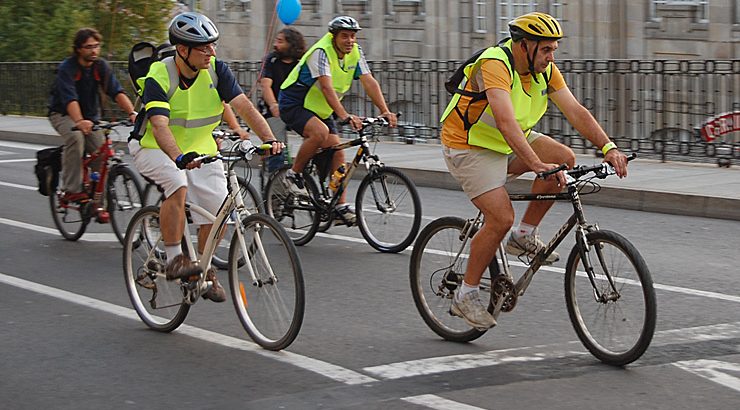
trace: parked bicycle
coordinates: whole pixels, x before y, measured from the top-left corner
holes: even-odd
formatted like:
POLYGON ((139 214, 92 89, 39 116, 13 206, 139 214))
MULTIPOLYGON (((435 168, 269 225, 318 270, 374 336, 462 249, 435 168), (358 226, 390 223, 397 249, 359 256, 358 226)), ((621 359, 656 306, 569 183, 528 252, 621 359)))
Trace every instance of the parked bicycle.
POLYGON ((372 154, 368 140, 368 130, 374 126, 389 126, 385 117, 363 118, 363 125, 357 138, 318 152, 309 162, 302 173, 308 195, 293 195, 285 184, 285 175, 290 166, 285 166, 271 176, 265 189, 265 205, 267 213, 274 217, 287 228, 296 245, 303 245, 309 242, 319 230, 325 231, 339 218, 348 226, 352 225, 336 207, 358 165, 363 162, 367 173, 361 181, 356 194, 356 221, 365 240, 378 251, 394 253, 402 251, 412 243, 420 227, 422 213, 421 202, 414 183, 398 169, 387 166, 381 162, 377 154, 372 154), (335 151, 356 146, 358 150, 343 176, 336 183, 336 191, 330 188, 331 159, 335 151))
MULTIPOLYGON (((241 186, 233 167, 228 166, 228 193, 217 215, 212 215, 202 207, 186 202, 186 214, 195 212, 213 222, 213 226, 206 241, 203 254, 199 260, 187 223, 183 240, 183 252, 202 268, 202 273, 185 280, 166 281, 165 269, 167 262, 159 223, 159 207, 149 205, 136 213, 127 229, 123 255, 123 265, 127 290, 133 306, 144 323, 151 328, 163 332, 171 332, 183 323, 191 307, 213 284, 205 279, 213 257, 230 220, 235 217, 234 232, 230 239, 228 262, 230 293, 238 316, 245 330, 256 343, 269 350, 280 350, 291 344, 298 335, 304 315, 304 285, 301 264, 294 245, 284 228, 269 215, 257 213, 251 213, 240 194, 241 186)), ((219 155, 197 159, 205 163, 218 159, 227 160, 234 157, 248 162, 254 154, 263 154, 271 149, 269 143, 257 148, 247 139, 234 146, 231 157, 219 155)))
POLYGON ((136 172, 123 162, 120 153, 115 152, 110 135, 114 128, 121 126, 132 126, 131 122, 126 120, 117 122, 100 122, 93 126, 93 130, 104 130, 105 140, 98 150, 85 156, 82 162, 84 191, 87 195, 82 199, 74 201, 67 201, 64 196, 64 191, 57 186, 49 186, 49 200, 54 223, 65 239, 75 241, 83 235, 87 226, 93 218, 100 223, 110 223, 117 238, 123 244, 126 228, 132 216, 142 207, 144 194, 136 172), (90 169, 91 162, 100 160, 99 169, 90 169))
MULTIPOLYGON (((546 246, 530 260, 524 262, 529 266, 516 283, 502 244, 480 284, 481 291, 490 293, 489 311, 497 320, 500 313, 512 311, 535 275, 546 259, 575 227, 575 242, 565 266, 565 297, 569 317, 580 340, 593 355, 605 363, 618 366, 626 365, 641 357, 651 342, 656 324, 656 297, 650 272, 643 258, 633 244, 616 232, 601 229, 595 224, 587 223, 579 195, 597 193, 601 188, 593 179, 603 179, 616 173, 611 165, 604 163, 593 166, 580 166, 566 172, 567 191, 555 194, 509 194, 512 201, 551 200, 569 200, 573 206, 573 213, 546 246)), ((437 334, 447 340, 461 342, 471 341, 484 334, 485 330, 473 328, 462 319, 451 315, 450 308, 455 290, 461 286, 470 250, 470 241, 483 223, 480 211, 476 218, 466 220, 455 217, 442 217, 428 224, 421 232, 415 244, 410 261, 410 283, 415 304, 426 324, 437 334)), ((565 165, 537 176, 544 177, 565 169, 565 165)))

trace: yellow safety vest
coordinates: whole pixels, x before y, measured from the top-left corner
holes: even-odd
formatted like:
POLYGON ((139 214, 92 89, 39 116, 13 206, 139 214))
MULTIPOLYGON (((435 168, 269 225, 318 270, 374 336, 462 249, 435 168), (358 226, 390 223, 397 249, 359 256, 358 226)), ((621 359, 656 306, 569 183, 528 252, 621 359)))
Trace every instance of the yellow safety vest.
MULTIPOLYGON (((536 74, 542 77, 539 82, 531 81, 529 94, 523 88, 519 74, 513 68, 513 59, 508 58, 511 52, 511 39, 500 46, 491 47, 484 51, 475 62, 465 67, 464 71, 465 77, 458 88, 464 88, 470 78, 472 72, 479 69, 484 60, 491 59, 496 59, 504 62, 510 73, 513 81, 512 88, 510 95, 517 122, 526 136, 546 112, 548 101, 547 89, 553 66, 549 64, 544 74, 536 74)), ((496 122, 484 92, 480 98, 475 97, 461 101, 462 93, 456 92, 444 112, 440 122, 444 122, 454 110, 461 118, 466 127, 468 144, 493 150, 507 155, 513 152, 500 131, 496 126, 496 122), (471 119, 471 113, 476 117, 471 119)))
MULTIPOLYGON (((361 57, 358 45, 354 45, 352 51, 348 54, 344 56, 344 68, 340 65, 338 56, 333 46, 332 42, 333 34, 327 33, 306 52, 283 83, 280 89, 285 89, 290 86, 299 81, 299 76, 301 69, 306 63, 311 54, 317 49, 323 49, 328 57, 330 65, 332 82, 334 90, 341 101, 345 93, 349 91, 356 69, 361 57)), ((315 113, 319 118, 324 119, 328 118, 333 112, 321 90, 317 81, 310 86, 310 88, 304 98, 303 107, 315 113)))
MULTIPOLYGON (((170 109, 169 126, 178 146, 183 153, 194 152, 201 154, 214 155, 218 152, 217 144, 212 136, 212 131, 220 124, 223 113, 223 104, 217 90, 217 81, 212 80, 215 76, 215 57, 211 57, 211 63, 209 69, 203 69, 199 71, 193 84, 188 89, 181 89, 176 82, 171 82, 171 75, 178 76, 177 70, 173 59, 170 57, 162 61, 153 63, 146 77, 139 80, 142 87, 146 78, 153 78, 169 96, 169 102, 157 101, 150 102, 145 106, 146 110, 157 107, 170 109)), ((152 131, 151 123, 147 122, 146 131, 140 141, 140 145, 145 148, 159 148, 152 131)))

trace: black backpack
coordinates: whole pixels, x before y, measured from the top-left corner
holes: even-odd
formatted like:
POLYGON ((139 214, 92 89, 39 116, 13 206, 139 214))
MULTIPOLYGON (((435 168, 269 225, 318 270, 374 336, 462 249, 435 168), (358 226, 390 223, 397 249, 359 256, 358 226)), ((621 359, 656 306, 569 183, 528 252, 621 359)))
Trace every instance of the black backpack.
POLYGON ((58 147, 40 150, 36 153, 37 161, 34 169, 38 182, 38 190, 41 195, 48 196, 54 192, 58 185, 61 166, 62 146, 58 147))
MULTIPOLYGON (((456 93, 473 98, 474 102, 485 98, 485 92, 474 93, 463 89, 464 88, 459 88, 460 84, 464 78, 464 69, 470 64, 474 63, 487 48, 483 48, 475 52, 471 57, 461 64, 453 74, 448 79, 445 83, 445 88, 449 94, 453 95, 456 93)), ((513 56, 507 48, 503 48, 507 55, 513 68, 513 56)), ((510 39, 506 38, 498 42, 496 46, 500 46, 510 39)))

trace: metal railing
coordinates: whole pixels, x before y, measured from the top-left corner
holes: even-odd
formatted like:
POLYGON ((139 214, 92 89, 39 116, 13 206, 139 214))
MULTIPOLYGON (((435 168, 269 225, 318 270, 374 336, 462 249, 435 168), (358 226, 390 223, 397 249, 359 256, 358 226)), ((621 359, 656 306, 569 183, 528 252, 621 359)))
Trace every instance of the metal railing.
MULTIPOLYGON (((577 60, 560 60, 558 65, 574 95, 589 109, 619 146, 649 157, 685 161, 740 163, 740 123, 728 125, 735 130, 710 141, 701 137, 701 127, 708 119, 724 113, 740 111, 740 60, 713 61, 577 60)), ((450 98, 442 85, 461 62, 455 61, 372 61, 370 65, 392 110, 404 112, 399 128, 392 131, 390 137, 410 142, 438 142, 440 130, 439 118, 450 98)), ((46 115, 48 95, 57 63, 0 63, 0 114, 46 115)), ((554 105, 550 103, 550 108, 537 129, 572 147, 577 152, 591 152, 595 149, 573 129, 554 105)), ((253 101, 258 99, 258 91, 254 88, 261 63, 254 61, 235 61, 229 63, 243 89, 250 93, 253 101)), ((358 84, 342 101, 350 112, 362 115, 378 114, 358 84)), ((133 92, 124 62, 113 62, 112 66, 130 96, 133 92)), ((108 104, 114 115, 121 115, 114 104, 108 104)))

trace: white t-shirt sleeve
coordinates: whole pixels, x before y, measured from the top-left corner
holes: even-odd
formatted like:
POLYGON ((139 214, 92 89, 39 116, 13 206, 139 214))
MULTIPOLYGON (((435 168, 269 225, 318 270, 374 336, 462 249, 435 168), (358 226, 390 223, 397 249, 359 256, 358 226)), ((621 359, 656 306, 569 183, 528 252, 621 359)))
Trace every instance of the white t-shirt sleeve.
POLYGON ((307 66, 312 78, 316 78, 320 76, 331 76, 331 70, 330 66, 329 61, 325 52, 323 49, 316 49, 309 57, 307 61, 307 66))

